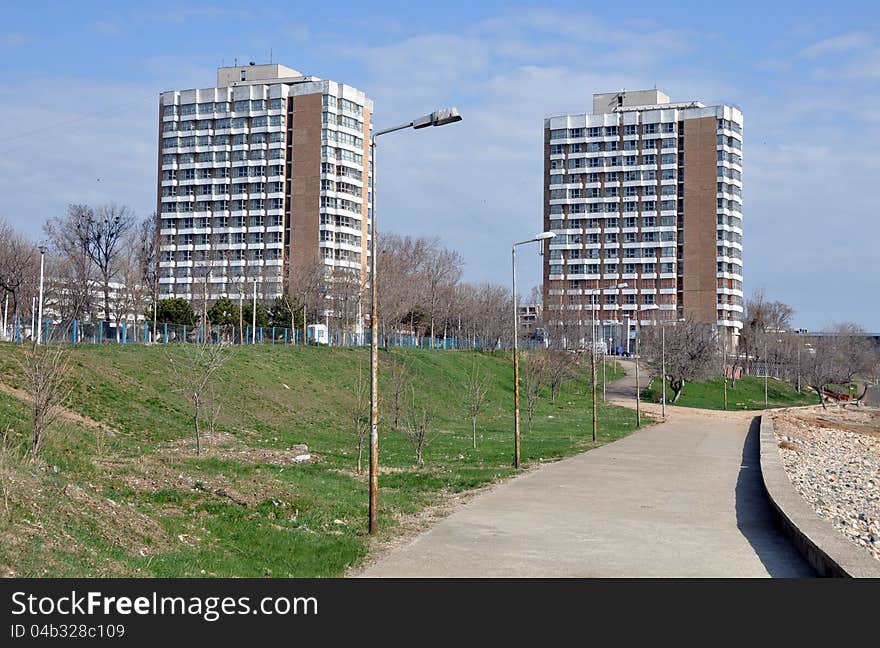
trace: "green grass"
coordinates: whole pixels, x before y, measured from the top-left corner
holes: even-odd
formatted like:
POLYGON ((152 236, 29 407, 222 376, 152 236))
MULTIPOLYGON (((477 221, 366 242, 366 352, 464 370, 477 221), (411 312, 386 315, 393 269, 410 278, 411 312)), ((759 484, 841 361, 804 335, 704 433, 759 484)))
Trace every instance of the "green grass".
MULTIPOLYGON (((9 490, 9 512, 0 509, 0 572, 11 576, 338 576, 363 560, 371 545, 366 534, 367 488, 365 476, 356 474, 356 442, 347 411, 359 370, 366 376, 370 364, 366 350, 269 346, 236 348, 218 377, 221 407, 217 428, 224 445, 209 445, 202 457, 194 455, 189 404, 175 386, 168 358, 181 358, 181 347, 82 346, 72 351, 74 389, 67 407, 113 428, 109 434, 83 423, 64 422, 51 432, 38 462, 22 461, 30 431, 27 405, 0 392, 0 431, 9 428, 9 443, 0 472, 9 490), (290 465, 278 460, 289 447, 303 442, 318 459, 312 464, 290 465)), ((439 501, 444 494, 470 490, 512 475, 512 364, 510 355, 394 349, 380 354, 381 392, 390 396, 388 362, 408 363, 419 404, 430 408, 436 437, 425 451, 425 465, 419 467, 406 437, 391 428, 390 403, 383 403, 380 425, 380 465, 389 471, 380 477, 380 526, 384 536, 396 534, 401 519, 439 501), (465 411, 466 372, 475 364, 489 379, 488 405, 478 421, 478 448, 472 448, 470 421, 465 411)), ((530 432, 523 413, 522 461, 529 466, 593 448, 589 392, 583 380, 570 380, 553 403, 546 396, 538 403, 530 432)), ((599 446, 632 432, 635 418, 630 410, 600 405, 599 446)), ((22 385, 11 345, 0 345, 0 380, 14 388, 22 385)))
MULTIPOLYGON (((768 382, 767 396, 769 405, 765 405, 764 394, 764 378, 746 376, 734 381, 728 379, 728 410, 758 410, 769 408, 787 407, 817 404, 817 396, 804 388, 799 395, 794 386, 784 381, 771 379, 768 382)), ((710 381, 686 383, 678 402, 678 406, 720 410, 724 408, 723 383, 722 378, 710 381)), ((662 396, 661 391, 662 387, 659 379, 654 379, 642 393, 644 399, 651 402, 661 403, 662 396)), ((667 402, 671 402, 673 393, 667 384, 667 402)))

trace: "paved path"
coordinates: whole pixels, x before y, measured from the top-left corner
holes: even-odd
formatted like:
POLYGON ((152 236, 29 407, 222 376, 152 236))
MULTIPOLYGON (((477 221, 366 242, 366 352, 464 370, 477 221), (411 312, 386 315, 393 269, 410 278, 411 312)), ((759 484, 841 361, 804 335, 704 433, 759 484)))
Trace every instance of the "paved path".
MULTIPOLYGON (((775 529, 760 480, 757 425, 741 413, 707 413, 670 407, 667 422, 650 427, 617 442, 544 467, 501 485, 474 499, 407 545, 395 550, 363 572, 366 577, 782 577, 810 576, 812 572, 789 542, 775 529)), ((628 393, 625 382, 608 395, 628 393)))

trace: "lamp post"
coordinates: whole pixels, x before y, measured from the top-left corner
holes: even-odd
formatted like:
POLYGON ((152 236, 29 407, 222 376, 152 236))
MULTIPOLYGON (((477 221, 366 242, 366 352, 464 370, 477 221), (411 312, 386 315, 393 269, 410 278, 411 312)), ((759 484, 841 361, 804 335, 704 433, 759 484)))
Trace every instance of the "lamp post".
POLYGON ((382 135, 409 128, 418 129, 430 126, 441 126, 462 120, 457 108, 443 108, 425 116, 413 120, 405 124, 375 132, 371 138, 371 184, 370 188, 371 212, 370 238, 371 330, 371 349, 370 362, 371 374, 370 397, 370 427, 369 444, 370 448, 369 491, 369 534, 378 533, 378 392, 378 296, 377 273, 377 224, 375 183, 377 138, 382 135))
POLYGON ((551 231, 546 231, 528 240, 514 243, 512 247, 512 277, 513 299, 513 336, 514 358, 514 381, 515 385, 514 394, 514 465, 515 469, 520 469, 521 441, 520 410, 519 383, 518 323, 516 263, 516 247, 521 245, 548 240, 557 235, 551 231))
POLYGON ((257 298, 257 278, 254 276, 253 295, 252 318, 252 328, 251 332, 252 340, 252 345, 255 344, 256 336, 256 320, 257 298))
POLYGON ((665 351, 665 322, 660 319, 661 331, 661 382, 662 386, 661 393, 662 393, 661 406, 662 417, 665 419, 666 415, 666 374, 665 351))
POLYGON ((765 406, 769 405, 768 404, 768 380, 769 366, 767 352, 767 342, 765 337, 764 344, 764 369, 765 377, 764 386, 765 406))
POLYGON ((40 256, 40 268, 39 291, 38 321, 37 344, 41 344, 42 332, 43 297, 44 277, 44 260, 47 249, 45 245, 39 245, 40 256))
POLYGON ((636 309, 635 313, 636 317, 636 339, 635 344, 636 392, 636 417, 637 429, 641 423, 640 406, 640 384, 639 363, 640 327, 640 317, 638 313, 649 310, 654 310, 660 308, 655 304, 648 305, 641 309, 636 309))
MULTIPOLYGON (((592 294, 600 295, 599 281, 597 278, 595 291, 591 291, 591 298, 590 302, 591 310, 591 366, 592 388, 592 441, 597 442, 597 403, 596 374, 596 365, 595 356, 596 352, 595 333, 596 324, 595 311, 592 294)), ((628 287, 628 283, 621 283, 607 287, 606 290, 617 290, 628 287)), ((605 399, 605 374, 604 355, 603 358, 603 403, 605 399)))

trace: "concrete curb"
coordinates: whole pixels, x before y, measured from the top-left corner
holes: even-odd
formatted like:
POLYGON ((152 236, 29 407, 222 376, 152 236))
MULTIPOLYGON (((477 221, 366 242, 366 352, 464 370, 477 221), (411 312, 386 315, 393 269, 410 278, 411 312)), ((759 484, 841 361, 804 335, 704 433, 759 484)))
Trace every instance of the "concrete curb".
POLYGON ((760 463, 764 485, 780 526, 798 550, 820 576, 831 577, 880 578, 880 563, 863 550, 847 541, 830 523, 820 517, 792 484, 781 462, 772 419, 763 414, 760 424, 760 463))

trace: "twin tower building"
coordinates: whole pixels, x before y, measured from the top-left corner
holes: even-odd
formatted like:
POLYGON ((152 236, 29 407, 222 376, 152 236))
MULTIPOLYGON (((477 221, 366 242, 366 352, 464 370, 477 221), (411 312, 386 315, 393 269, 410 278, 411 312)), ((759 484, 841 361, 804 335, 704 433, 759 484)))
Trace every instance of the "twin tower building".
MULTIPOLYGON (((369 152, 373 103, 363 92, 345 84, 306 75, 280 64, 218 68, 216 87, 164 92, 160 96, 157 207, 159 216, 160 296, 212 300, 250 294, 255 280, 261 297, 269 300, 293 289, 303 272, 322 265, 335 274, 346 272, 366 284, 370 246, 372 174, 369 152)), ((690 319, 715 323, 734 336, 742 325, 742 112, 733 106, 705 106, 698 102, 673 102, 657 89, 593 95, 593 112, 548 117, 544 124, 544 166, 543 227, 558 234, 548 244, 543 267, 544 320, 598 320, 611 337, 625 322, 690 319)))

